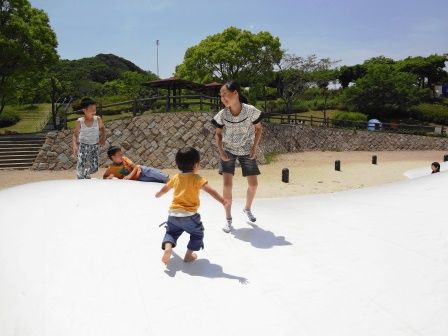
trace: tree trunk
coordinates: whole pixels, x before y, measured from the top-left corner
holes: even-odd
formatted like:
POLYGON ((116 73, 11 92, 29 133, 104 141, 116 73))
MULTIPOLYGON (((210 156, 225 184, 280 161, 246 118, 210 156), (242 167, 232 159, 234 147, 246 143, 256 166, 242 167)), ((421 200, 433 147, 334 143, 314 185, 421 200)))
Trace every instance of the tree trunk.
POLYGON ((54 130, 58 129, 57 128, 56 121, 56 116, 55 105, 53 97, 52 96, 51 103, 52 119, 54 130))
POLYGON ((58 129, 56 121, 56 116, 57 112, 55 103, 57 94, 55 81, 54 78, 51 78, 51 91, 50 95, 51 101, 51 105, 52 121, 54 130, 56 130, 58 129))
POLYGON ((1 115, 3 111, 6 104, 6 97, 7 96, 3 95, 0 101, 0 113, 1 115))

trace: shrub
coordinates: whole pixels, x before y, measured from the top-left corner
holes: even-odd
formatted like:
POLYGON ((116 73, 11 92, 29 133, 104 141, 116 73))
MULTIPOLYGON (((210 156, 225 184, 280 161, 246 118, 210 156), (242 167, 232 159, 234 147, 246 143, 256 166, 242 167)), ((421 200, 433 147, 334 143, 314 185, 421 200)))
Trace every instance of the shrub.
POLYGON ((342 127, 361 128, 365 128, 365 124, 367 121, 367 115, 357 112, 339 112, 334 116, 333 121, 333 125, 336 126, 342 127))
POLYGON ((0 127, 6 127, 14 125, 18 122, 20 121, 20 117, 17 113, 11 112, 4 112, 0 114, 0 127))
POLYGON ((305 112, 309 111, 309 106, 305 103, 307 102, 295 102, 292 109, 293 111, 291 112, 305 112))
POLYGON ((441 102, 443 105, 448 106, 448 98, 443 98, 441 102))
POLYGON ((411 108, 411 115, 415 118, 424 121, 426 121, 445 124, 448 120, 448 106, 441 104, 436 104, 422 103, 411 108))
POLYGON ((270 113, 283 113, 285 110, 285 104, 283 100, 279 98, 280 99, 272 100, 267 102, 267 111, 270 113))
MULTIPOLYGON (((122 113, 128 112, 132 112, 132 107, 127 107, 123 105, 124 106, 118 106, 114 108, 107 108, 102 110, 102 115, 118 115, 122 113)), ((99 111, 97 109, 97 115, 99 111)))
MULTIPOLYGON (((271 113, 285 113, 286 111, 286 105, 283 99, 279 98, 275 100, 268 101, 266 107, 268 112, 271 113)), ((294 102, 291 108, 291 113, 298 112, 306 112, 310 110, 308 103, 305 101, 296 101, 298 102, 294 102)))
POLYGON ((427 90, 421 90, 415 84, 417 80, 415 75, 399 71, 391 65, 381 64, 369 67, 366 75, 356 81, 354 85, 344 90, 343 98, 346 105, 351 109, 368 114, 376 115, 379 117, 390 117, 399 114, 407 114, 411 106, 421 102, 423 97, 427 95, 427 90))
POLYGON ((327 110, 336 109, 338 105, 335 101, 331 100, 329 100, 325 103, 324 101, 317 102, 315 105, 315 109, 318 110, 323 110, 324 108, 327 110))
POLYGON ((166 112, 166 107, 165 105, 161 105, 159 106, 152 110, 155 110, 153 111, 157 113, 166 112))
POLYGON ((337 104, 335 108, 336 109, 342 111, 348 111, 349 109, 347 105, 345 103, 341 102, 337 104))

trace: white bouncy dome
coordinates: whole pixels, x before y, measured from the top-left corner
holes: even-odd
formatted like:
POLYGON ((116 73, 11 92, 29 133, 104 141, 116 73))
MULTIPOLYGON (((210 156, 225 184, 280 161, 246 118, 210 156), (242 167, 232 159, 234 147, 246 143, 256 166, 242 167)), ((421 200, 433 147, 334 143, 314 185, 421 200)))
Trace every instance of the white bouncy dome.
POLYGON ((247 224, 241 211, 243 202, 236 199, 234 207, 234 231, 227 235, 221 230, 225 217, 222 207, 204 193, 200 210, 205 228, 205 248, 195 263, 185 264, 182 260, 188 237, 182 236, 168 268, 161 263, 161 242, 165 228, 158 225, 165 221, 171 194, 156 200, 154 194, 161 184, 126 181, 49 181, 20 186, 0 191, 0 336, 85 336, 234 335, 395 336, 421 335, 448 336, 448 241, 447 200, 448 174, 441 173, 403 182, 348 192, 292 198, 255 200, 254 211, 258 218, 255 225, 247 224))

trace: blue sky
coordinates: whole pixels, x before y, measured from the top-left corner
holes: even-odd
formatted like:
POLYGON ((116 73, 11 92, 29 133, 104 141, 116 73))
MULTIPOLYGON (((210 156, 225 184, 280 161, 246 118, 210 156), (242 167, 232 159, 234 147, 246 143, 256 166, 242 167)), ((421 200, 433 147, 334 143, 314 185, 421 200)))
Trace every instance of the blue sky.
POLYGON ((208 35, 220 32, 230 25, 256 32, 267 31, 280 38, 283 49, 303 56, 311 54, 341 60, 341 64, 354 64, 381 54, 394 58, 401 58, 411 55, 423 55, 448 53, 448 0, 407 1, 401 0, 377 0, 373 1, 355 0, 325 0, 303 1, 299 0, 253 1, 156 0, 31 0, 33 6, 44 9, 49 15, 51 24, 57 35, 59 44, 58 51, 62 58, 73 59, 95 55, 99 53, 113 53, 128 59, 144 69, 156 72, 156 53, 155 40, 160 39, 159 59, 160 77, 168 77, 173 73, 176 65, 182 62, 185 51, 208 35))

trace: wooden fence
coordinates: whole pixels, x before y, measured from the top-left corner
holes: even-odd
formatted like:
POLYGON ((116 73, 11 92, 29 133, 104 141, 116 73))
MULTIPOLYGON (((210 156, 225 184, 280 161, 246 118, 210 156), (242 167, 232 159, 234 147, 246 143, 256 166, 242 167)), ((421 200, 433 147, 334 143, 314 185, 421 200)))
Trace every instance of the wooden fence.
MULTIPOLYGON (((187 110, 192 106, 198 106, 201 111, 207 107, 211 110, 216 111, 221 108, 220 97, 213 97, 205 95, 178 95, 176 96, 157 96, 131 100, 104 105, 100 104, 97 105, 97 115, 101 116, 106 115, 117 115, 122 113, 131 112, 133 116, 141 115, 144 112, 150 110, 159 110, 163 109, 166 112, 181 109, 187 110)), ((67 123, 75 120, 82 115, 82 110, 74 110, 72 111, 67 111, 64 115, 60 116, 60 128, 67 128, 67 123)))
MULTIPOLYGON (((284 124, 300 124, 314 126, 343 128, 348 129, 377 131, 382 132, 412 134, 423 135, 444 136, 448 135, 446 126, 415 125, 400 123, 372 123, 361 121, 342 120, 310 116, 304 116, 299 113, 265 113, 265 122, 284 124)), ((180 95, 176 96, 157 96, 120 102, 105 105, 97 104, 97 116, 120 114, 126 112, 131 112, 133 116, 141 115, 144 112, 150 110, 162 110, 167 112, 180 109, 187 110, 192 106, 198 106, 202 112, 206 106, 211 110, 217 111, 222 107, 220 98, 203 95, 180 95)), ((82 110, 75 110, 71 112, 66 110, 65 115, 60 117, 60 128, 67 128, 67 123, 75 120, 82 114, 82 110)))
POLYGON ((447 136, 447 130, 446 126, 435 126, 399 123, 375 123, 367 121, 359 121, 343 120, 310 116, 304 116, 299 113, 283 114, 271 113, 267 113, 265 119, 266 122, 285 124, 298 124, 314 126, 342 128, 360 130, 366 130, 382 132, 394 133, 411 134, 424 135, 447 136))

